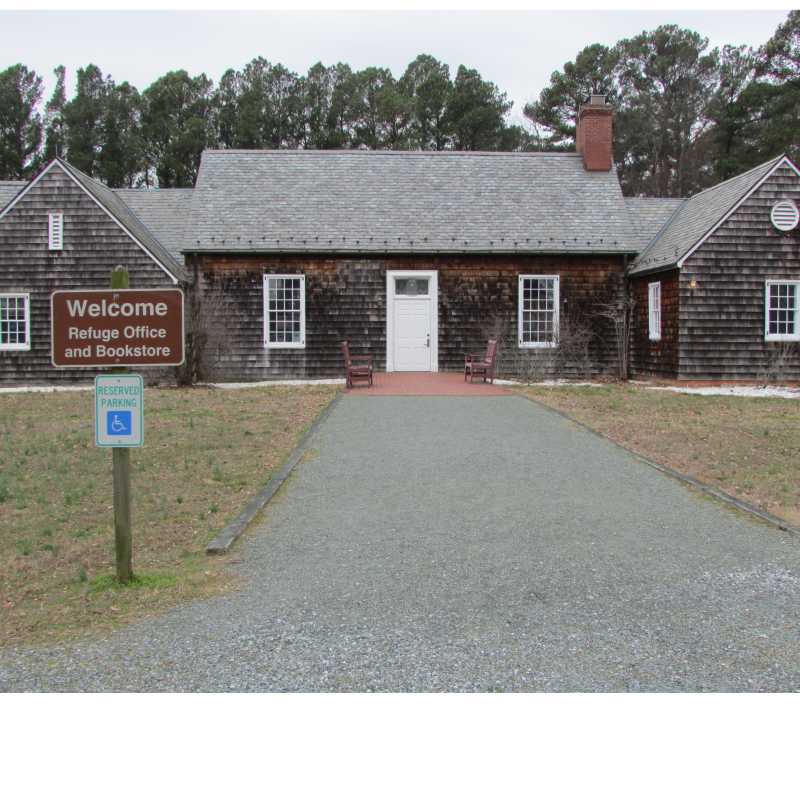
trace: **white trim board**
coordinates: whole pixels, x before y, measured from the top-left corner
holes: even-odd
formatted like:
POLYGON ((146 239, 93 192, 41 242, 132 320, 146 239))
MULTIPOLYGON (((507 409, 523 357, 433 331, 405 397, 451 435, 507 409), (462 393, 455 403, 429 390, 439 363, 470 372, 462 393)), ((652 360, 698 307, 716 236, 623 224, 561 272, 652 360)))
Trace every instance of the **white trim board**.
MULTIPOLYGON (((174 284, 178 284, 179 280, 161 260, 156 256, 142 243, 96 198, 67 170, 59 163, 58 159, 54 159, 0 212, 0 221, 54 166, 58 166, 61 171, 116 224, 130 239, 142 251, 160 268, 164 271, 174 284)), ((116 199, 125 205, 121 198, 116 199)))
POLYGON ((399 277, 420 278, 427 278, 429 282, 429 292, 427 296, 431 299, 431 363, 430 372, 438 372, 438 322, 439 318, 438 287, 438 270, 387 270, 386 275, 387 286, 386 299, 386 372, 395 372, 393 363, 394 351, 394 294, 395 279, 399 277))

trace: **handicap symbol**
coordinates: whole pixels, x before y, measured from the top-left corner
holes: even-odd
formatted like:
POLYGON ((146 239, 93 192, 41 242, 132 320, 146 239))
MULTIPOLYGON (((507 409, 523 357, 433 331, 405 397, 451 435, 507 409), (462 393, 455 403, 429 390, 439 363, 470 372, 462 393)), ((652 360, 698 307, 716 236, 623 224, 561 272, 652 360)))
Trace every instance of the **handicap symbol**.
POLYGON ((131 411, 108 411, 107 416, 107 435, 112 436, 132 436, 131 411))

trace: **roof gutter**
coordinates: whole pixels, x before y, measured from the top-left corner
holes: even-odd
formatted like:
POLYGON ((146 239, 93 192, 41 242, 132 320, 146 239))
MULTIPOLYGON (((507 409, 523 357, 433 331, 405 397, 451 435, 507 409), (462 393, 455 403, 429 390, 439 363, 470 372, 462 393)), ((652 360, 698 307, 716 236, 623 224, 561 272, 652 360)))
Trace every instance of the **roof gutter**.
POLYGON ((637 250, 582 250, 578 251, 560 250, 553 251, 537 250, 490 250, 463 248, 459 249, 379 250, 364 250, 355 248, 341 249, 326 249, 322 250, 297 248, 285 249, 238 249, 234 250, 222 249, 195 249, 182 249, 184 255, 211 254, 248 256, 257 255, 288 255, 295 254, 325 256, 357 254, 363 256, 385 257, 396 255, 461 255, 466 254, 504 256, 562 256, 601 255, 630 257, 637 254, 637 250))
POLYGON ((640 269, 633 270, 628 273, 629 277, 636 278, 658 272, 667 271, 673 269, 680 268, 680 262, 670 262, 658 265, 640 269))

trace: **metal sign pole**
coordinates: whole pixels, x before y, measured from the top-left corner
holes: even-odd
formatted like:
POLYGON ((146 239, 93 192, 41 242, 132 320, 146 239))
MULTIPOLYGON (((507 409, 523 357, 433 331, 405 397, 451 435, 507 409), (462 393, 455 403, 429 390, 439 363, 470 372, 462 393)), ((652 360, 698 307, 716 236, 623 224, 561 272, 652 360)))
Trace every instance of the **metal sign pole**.
MULTIPOLYGON (((113 473, 115 529, 116 581, 125 584, 129 583, 132 576, 131 494, 130 485, 130 447, 113 447, 113 473)), ((130 285, 129 271, 120 265, 111 274, 111 289, 128 289, 130 285)), ((113 367, 111 374, 129 374, 129 367, 113 367)))

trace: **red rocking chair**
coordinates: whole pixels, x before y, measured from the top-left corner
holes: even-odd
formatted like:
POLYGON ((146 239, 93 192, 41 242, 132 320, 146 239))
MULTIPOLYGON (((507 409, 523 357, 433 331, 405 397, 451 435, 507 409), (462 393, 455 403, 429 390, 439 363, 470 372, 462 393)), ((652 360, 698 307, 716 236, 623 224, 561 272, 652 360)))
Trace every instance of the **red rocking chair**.
POLYGON ((372 368, 373 356, 351 357, 350 355, 348 341, 341 342, 345 362, 346 378, 346 384, 347 388, 351 388, 355 381, 367 381, 370 387, 373 383, 372 368), (353 362, 365 362, 363 363, 355 363, 353 362))
POLYGON ((475 374, 482 374, 485 383, 488 376, 493 385, 494 371, 494 363, 496 355, 498 342, 494 340, 489 340, 485 353, 477 354, 469 353, 465 354, 465 382, 469 374, 471 384, 475 374))

